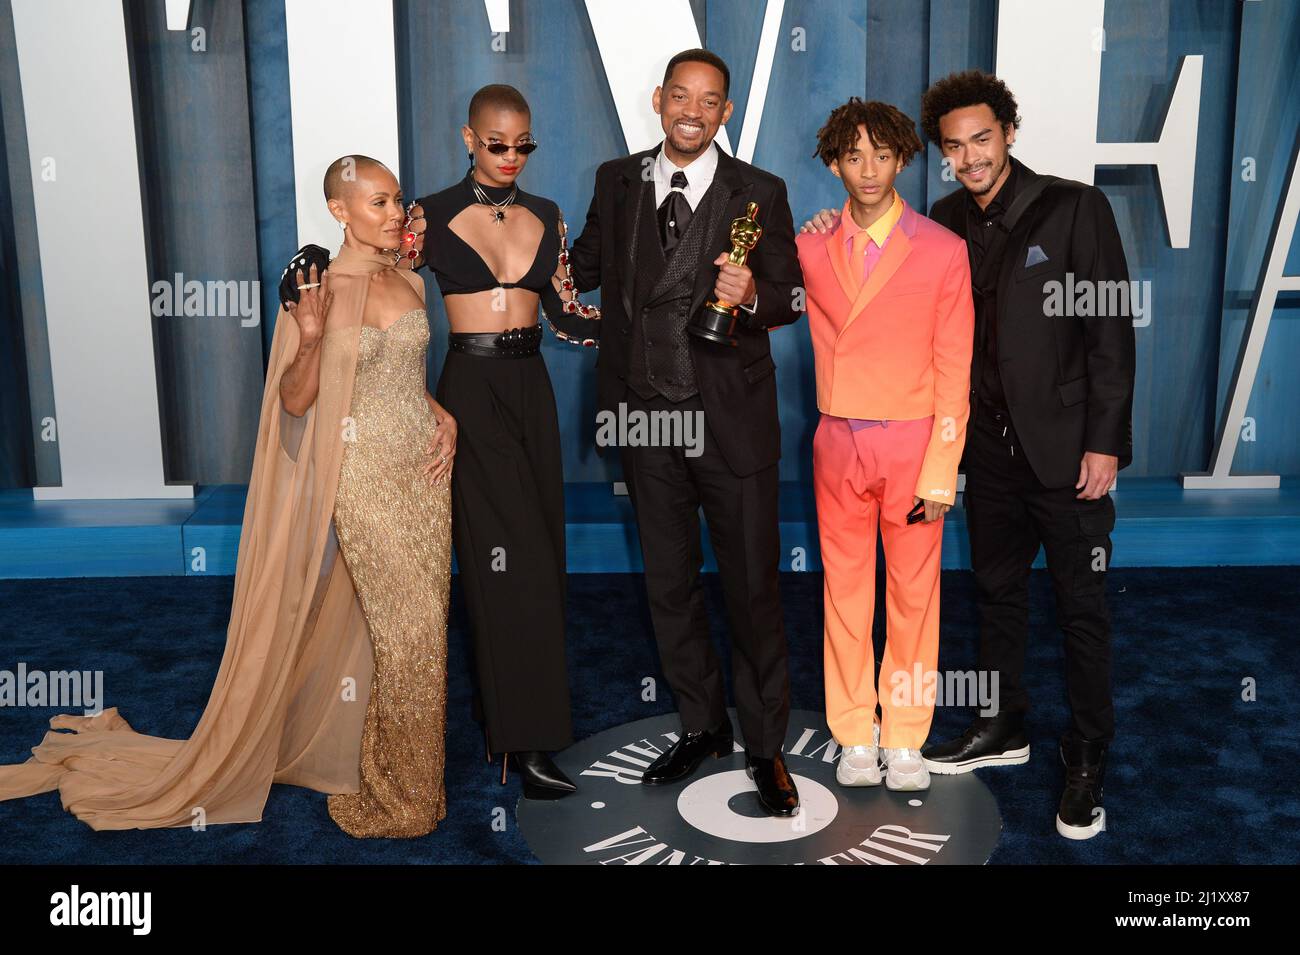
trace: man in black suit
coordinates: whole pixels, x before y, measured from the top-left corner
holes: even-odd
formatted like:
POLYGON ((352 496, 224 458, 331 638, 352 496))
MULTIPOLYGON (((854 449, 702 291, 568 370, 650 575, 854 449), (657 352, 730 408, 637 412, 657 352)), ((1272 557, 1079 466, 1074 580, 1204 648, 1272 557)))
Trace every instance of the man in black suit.
POLYGON ((799 319, 796 290, 803 285, 784 181, 722 152, 712 140, 731 114, 728 67, 718 56, 697 48, 673 57, 651 99, 666 136, 661 146, 600 165, 586 224, 571 251, 572 274, 580 291, 601 287, 602 328, 598 367, 598 404, 602 417, 666 412, 692 415, 703 431, 702 447, 631 445, 621 447, 622 467, 638 523, 650 610, 664 673, 675 695, 682 722, 682 736, 645 771, 643 782, 654 786, 686 779, 708 755, 726 756, 734 747, 719 659, 711 643, 700 575, 702 559, 699 512, 702 505, 721 578, 732 637, 733 682, 746 762, 764 808, 773 815, 793 815, 799 796, 781 756, 790 707, 786 641, 778 589, 778 468, 780 440, 775 373, 767 330, 799 319), (687 324, 710 298, 741 305, 734 347, 688 334, 687 324), (729 263, 731 222, 744 216, 749 202, 756 202, 763 234, 743 267, 729 263))
POLYGON ((1000 712, 976 719, 962 737, 923 750, 930 771, 957 774, 980 766, 1018 764, 1030 758, 1023 720, 1029 704, 1022 680, 1028 631, 1028 579, 1040 543, 1054 584, 1058 622, 1062 630, 1072 725, 1059 744, 1067 778, 1056 821, 1058 832, 1071 839, 1088 839, 1106 827, 1101 802, 1105 752, 1115 733, 1111 683, 1111 629, 1104 591, 1116 511, 1109 491, 1117 471, 1131 463, 1135 349, 1127 265, 1111 208, 1099 188, 1037 174, 1009 155, 1019 121, 1013 94, 998 78, 979 71, 966 71, 937 82, 923 96, 922 125, 964 187, 932 205, 931 218, 968 240, 977 316, 972 376, 971 419, 963 461, 967 478, 964 496, 980 615, 980 669, 1000 674, 1000 712))

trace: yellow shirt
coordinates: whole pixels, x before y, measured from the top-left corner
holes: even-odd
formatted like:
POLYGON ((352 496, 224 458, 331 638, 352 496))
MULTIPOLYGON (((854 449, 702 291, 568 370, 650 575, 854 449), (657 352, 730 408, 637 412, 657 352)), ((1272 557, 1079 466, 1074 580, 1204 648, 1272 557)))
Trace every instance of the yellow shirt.
POLYGON ((897 192, 891 189, 892 205, 882 216, 865 229, 858 225, 851 212, 851 201, 846 201, 841 216, 841 238, 849 255, 849 261, 858 265, 854 272, 864 282, 878 261, 885 242, 903 214, 904 204, 897 192), (874 249, 869 247, 868 240, 874 244, 874 249))

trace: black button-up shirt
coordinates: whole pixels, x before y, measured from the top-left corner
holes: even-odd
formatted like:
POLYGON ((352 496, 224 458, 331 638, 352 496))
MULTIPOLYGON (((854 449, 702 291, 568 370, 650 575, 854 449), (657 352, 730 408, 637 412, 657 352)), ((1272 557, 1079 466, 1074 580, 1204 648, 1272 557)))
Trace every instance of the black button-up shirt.
MULTIPOLYGON (((1002 266, 1000 262, 994 268, 987 295, 975 290, 976 336, 975 346, 981 354, 981 371, 977 381, 971 382, 978 400, 998 410, 1005 410, 1006 404, 998 367, 996 283, 1002 266)), ((967 192, 966 232, 972 277, 976 274, 985 257, 995 229, 1014 199, 1018 176, 1015 162, 1010 160, 1010 171, 1006 180, 986 208, 981 209, 971 194, 967 192)), ((1007 244, 1003 243, 1001 255, 1005 255, 1007 244)))

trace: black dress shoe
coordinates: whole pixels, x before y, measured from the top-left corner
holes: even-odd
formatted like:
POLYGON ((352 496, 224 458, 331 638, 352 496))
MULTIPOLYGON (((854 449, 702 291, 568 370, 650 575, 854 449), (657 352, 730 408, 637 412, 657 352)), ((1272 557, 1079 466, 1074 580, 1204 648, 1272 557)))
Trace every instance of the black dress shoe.
POLYGON ((772 759, 746 755, 746 773, 755 782, 760 804, 771 816, 790 816, 795 814, 799 807, 799 796, 793 779, 787 771, 782 754, 778 752, 772 759))
POLYGON ((1030 751, 1029 741, 1024 731, 1024 711, 1008 712, 1003 711, 993 717, 978 717, 960 738, 925 746, 921 752, 926 766, 930 772, 948 775, 964 773, 984 766, 1017 765, 1028 762, 1030 751))
POLYGON ((1061 758, 1066 768, 1066 784, 1059 806, 1056 825, 1059 834, 1072 840, 1082 840, 1091 838, 1106 829, 1105 813, 1101 803, 1107 744, 1102 742, 1091 742, 1068 736, 1060 741, 1061 758))
POLYGON ((539 800, 552 800, 562 798, 577 791, 577 787, 555 764, 547 753, 540 751, 520 751, 507 754, 507 760, 512 761, 521 778, 523 794, 525 798, 539 800))
POLYGON ((641 782, 646 785, 661 785, 676 782, 688 777, 696 771, 702 761, 708 756, 725 757, 734 751, 734 733, 728 720, 717 730, 685 733, 666 751, 653 761, 643 774, 641 782))

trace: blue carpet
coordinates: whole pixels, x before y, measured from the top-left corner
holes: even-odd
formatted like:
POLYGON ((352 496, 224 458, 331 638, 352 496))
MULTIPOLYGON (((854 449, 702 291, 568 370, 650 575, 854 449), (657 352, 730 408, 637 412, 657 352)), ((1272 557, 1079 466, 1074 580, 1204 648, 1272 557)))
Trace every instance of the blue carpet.
MULTIPOLYGON (((1061 777, 1054 742, 1066 723, 1059 636, 1053 628, 1050 583, 1042 571, 1034 574, 1029 673, 1034 707, 1030 724, 1034 757, 1026 766, 981 771, 1001 807, 1004 829, 993 863, 1295 863, 1300 856, 1300 802, 1293 784, 1300 753, 1300 702, 1295 685, 1300 659, 1296 630, 1300 592, 1296 568, 1114 569, 1108 579, 1116 636, 1115 674, 1118 728, 1107 781, 1108 832, 1086 843, 1072 843, 1056 835, 1053 820, 1061 777), (1257 681, 1257 702, 1242 701, 1242 680, 1257 681)), ((499 768, 485 765, 478 729, 471 719, 463 605, 454 586, 447 776, 450 815, 437 832, 417 840, 354 840, 339 831, 327 815, 324 795, 295 787, 274 786, 260 824, 214 826, 199 835, 187 829, 96 833, 62 810, 56 792, 0 804, 0 863, 496 863, 533 861, 513 821, 518 784, 497 785, 499 768), (496 807, 505 808, 505 832, 492 826, 496 807)), ((0 668, 104 670, 106 706, 115 706, 142 733, 184 738, 198 721, 219 664, 233 584, 231 577, 155 577, 0 581, 0 668)), ((657 666, 640 575, 571 575, 568 648, 576 734, 581 738, 600 729, 673 709, 657 666), (661 688, 656 702, 642 702, 642 680, 651 675, 661 688)), ((821 710, 821 574, 782 574, 794 706, 821 710)), ((941 669, 974 669, 976 653, 972 579, 966 571, 944 572, 941 669)), ((0 708, 0 763, 22 762, 59 709, 0 708)), ((965 727, 966 712, 940 707, 931 738, 946 737, 965 727)), ((706 577, 717 636, 722 636, 721 595, 715 575, 706 577)))

